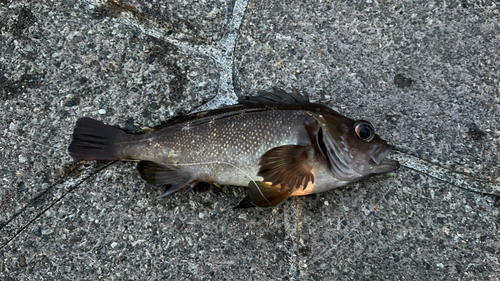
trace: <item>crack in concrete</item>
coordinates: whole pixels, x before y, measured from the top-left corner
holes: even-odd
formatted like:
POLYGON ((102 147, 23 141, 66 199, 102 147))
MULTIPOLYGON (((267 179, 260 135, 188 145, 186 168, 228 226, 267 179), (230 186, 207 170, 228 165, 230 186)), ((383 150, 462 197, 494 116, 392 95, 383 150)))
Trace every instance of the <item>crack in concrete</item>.
POLYGON ((115 0, 108 0, 107 2, 108 6, 120 11, 122 11, 126 14, 130 14, 134 18, 138 20, 137 26, 142 25, 148 24, 152 25, 152 29, 160 28, 166 33, 170 31, 172 35, 182 37, 186 39, 192 39, 203 42, 207 44, 213 43, 211 38, 201 36, 195 33, 190 32, 181 30, 172 25, 165 22, 159 22, 156 20, 151 18, 147 15, 138 11, 134 5, 127 5, 115 0))
POLYGON ((210 101, 196 109, 196 111, 202 111, 217 108, 224 105, 228 105, 236 103, 238 99, 234 92, 233 77, 234 56, 233 56, 238 36, 239 29, 248 4, 248 0, 236 0, 234 5, 233 12, 229 25, 231 30, 227 38, 220 41, 218 45, 221 49, 220 53, 216 60, 215 60, 220 71, 219 82, 219 90, 217 95, 210 101))
POLYGON ((290 247, 284 247, 288 250, 284 251, 289 255, 289 267, 288 276, 290 280, 298 280, 302 277, 302 272, 300 267, 299 244, 297 238, 299 235, 299 231, 302 231, 298 227, 298 221, 300 221, 300 214, 299 214, 301 207, 299 203, 300 199, 296 198, 298 200, 293 200, 290 206, 284 208, 283 217, 283 224, 285 228, 287 235, 286 241, 290 241, 293 245, 290 247))
POLYGON ((306 259, 304 255, 302 254, 302 250, 306 248, 306 246, 303 240, 303 234, 302 211, 302 206, 303 200, 301 197, 297 197, 296 202, 297 202, 296 209, 297 236, 296 239, 297 240, 296 245, 297 243, 297 261, 298 267, 300 274, 300 279, 304 278, 307 274, 307 268, 306 259))
POLYGON ((226 105, 236 104, 238 98, 234 91, 233 78, 234 56, 234 49, 236 45, 239 31, 248 2, 248 0, 237 0, 235 1, 231 18, 228 24, 229 32, 228 36, 215 43, 214 47, 210 39, 201 37, 175 29, 165 23, 160 23, 139 12, 134 8, 113 0, 108 0, 109 3, 124 11, 120 18, 127 24, 139 28, 144 33, 174 45, 179 48, 185 53, 193 53, 211 58, 215 62, 219 75, 219 86, 218 93, 211 100, 195 109, 192 113, 213 109, 226 105), (181 41, 184 39, 190 39, 200 41, 205 44, 196 45, 190 42, 181 41), (168 31, 176 31, 171 33, 168 31))

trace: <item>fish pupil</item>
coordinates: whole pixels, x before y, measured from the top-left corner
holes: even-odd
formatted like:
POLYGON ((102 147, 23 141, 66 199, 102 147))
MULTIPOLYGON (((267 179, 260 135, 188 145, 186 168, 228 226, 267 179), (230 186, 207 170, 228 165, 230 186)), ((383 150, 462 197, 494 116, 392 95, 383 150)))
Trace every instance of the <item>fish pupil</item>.
POLYGON ((370 129, 366 126, 362 126, 359 131, 359 136, 363 139, 369 139, 371 137, 371 133, 372 133, 370 129))

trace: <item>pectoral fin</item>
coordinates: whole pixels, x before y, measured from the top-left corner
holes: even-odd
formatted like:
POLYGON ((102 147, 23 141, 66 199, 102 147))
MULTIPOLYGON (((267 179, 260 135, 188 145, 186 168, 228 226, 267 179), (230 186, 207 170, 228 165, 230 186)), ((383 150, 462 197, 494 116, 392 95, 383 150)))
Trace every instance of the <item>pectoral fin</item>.
POLYGON ((288 145, 277 147, 268 151, 261 157, 260 168, 258 175, 263 177, 265 182, 271 182, 273 186, 289 187, 292 191, 301 187, 305 188, 308 184, 310 182, 314 183, 314 177, 313 169, 309 162, 309 156, 310 152, 313 153, 313 150, 311 146, 288 145))
POLYGON ((269 183, 257 181, 257 182, 251 181, 248 186, 248 191, 249 195, 242 201, 240 203, 236 208, 247 208, 255 206, 264 208, 277 206, 284 202, 291 194, 291 189, 288 187, 281 188, 281 186, 274 186, 269 183))
POLYGON ((141 175, 141 177, 149 183, 154 184, 167 184, 172 186, 161 196, 166 196, 181 190, 188 190, 190 189, 199 182, 192 175, 189 171, 174 167, 174 166, 165 165, 154 162, 148 161, 140 161, 137 168, 141 175))

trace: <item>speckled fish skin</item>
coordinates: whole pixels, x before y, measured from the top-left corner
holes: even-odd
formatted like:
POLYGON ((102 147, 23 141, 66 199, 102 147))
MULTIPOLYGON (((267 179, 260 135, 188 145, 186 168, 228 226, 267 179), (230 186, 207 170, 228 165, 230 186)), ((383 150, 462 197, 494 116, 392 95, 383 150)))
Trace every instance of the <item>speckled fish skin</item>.
POLYGON ((157 131, 153 131, 136 145, 130 147, 128 153, 131 159, 147 160, 158 163, 175 164, 179 167, 190 170, 199 175, 197 179, 207 182, 214 182, 220 185, 226 185, 247 186, 250 180, 262 180, 257 175, 260 157, 267 151, 273 148, 288 144, 300 144, 304 136, 299 133, 304 130, 304 124, 314 121, 307 113, 307 109, 294 109, 281 105, 258 105, 253 107, 243 106, 236 106, 226 110, 217 110, 210 112, 204 112, 193 115, 196 119, 165 127, 157 131))
POLYGON ((357 135, 355 128, 359 122, 343 116, 324 105, 300 102, 288 103, 272 102, 268 103, 252 102, 194 114, 173 121, 161 128, 142 134, 127 134, 118 129, 88 118, 79 120, 73 136, 74 140, 69 149, 70 154, 77 160, 131 159, 141 161, 138 168, 144 179, 153 184, 173 184, 167 194, 190 187, 199 182, 208 182, 222 185, 251 186, 258 191, 249 199, 254 206, 271 207, 280 204, 289 196, 303 195, 326 191, 366 177, 372 174, 389 172, 398 168, 399 163, 384 158, 392 147, 376 135, 368 142, 357 135), (109 132, 94 139, 85 139, 89 136, 103 130, 109 132), (267 172, 262 170, 267 163, 270 168, 267 172), (269 188, 269 193, 262 192, 261 188, 269 188), (276 195, 279 199, 269 199, 276 195), (288 175, 287 166, 292 172, 288 175))

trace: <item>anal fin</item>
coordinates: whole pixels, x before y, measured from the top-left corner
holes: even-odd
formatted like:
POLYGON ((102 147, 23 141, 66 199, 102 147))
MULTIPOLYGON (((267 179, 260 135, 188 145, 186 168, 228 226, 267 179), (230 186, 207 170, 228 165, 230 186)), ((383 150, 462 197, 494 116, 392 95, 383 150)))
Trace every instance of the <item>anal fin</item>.
POLYGON ((142 178, 148 182, 148 183, 158 185, 165 184, 172 185, 161 197, 167 196, 178 191, 183 190, 188 190, 195 186, 199 181, 193 177, 192 173, 184 169, 158 163, 150 161, 140 161, 137 168, 140 173, 142 178))

